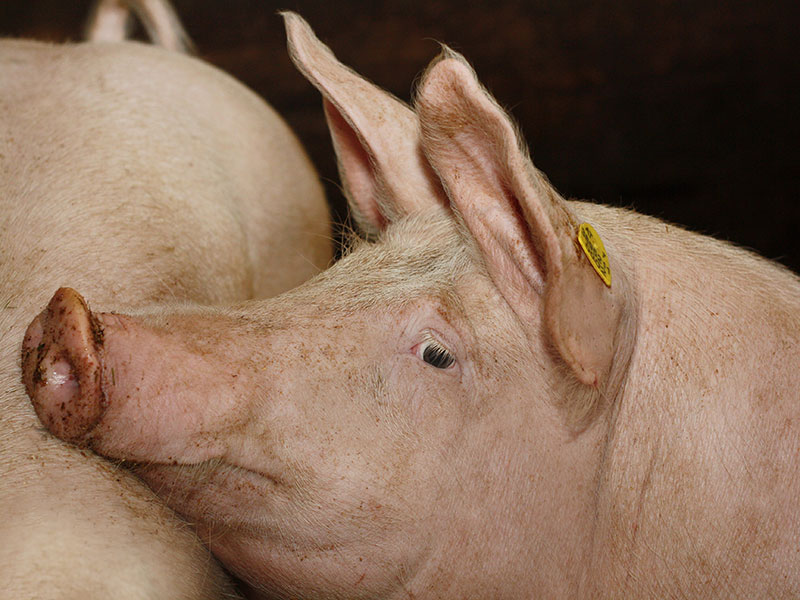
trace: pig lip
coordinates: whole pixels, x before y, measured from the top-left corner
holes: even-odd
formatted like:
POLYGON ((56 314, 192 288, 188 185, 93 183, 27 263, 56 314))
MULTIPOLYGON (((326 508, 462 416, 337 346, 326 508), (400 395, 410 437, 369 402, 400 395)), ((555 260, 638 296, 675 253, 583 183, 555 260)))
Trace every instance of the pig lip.
POLYGON ((103 330, 80 295, 70 288, 61 288, 54 295, 45 310, 32 320, 26 331, 22 346, 22 362, 23 382, 39 419, 51 433, 64 440, 81 444, 100 419, 108 403, 102 388, 102 370, 99 353, 103 342, 103 330))

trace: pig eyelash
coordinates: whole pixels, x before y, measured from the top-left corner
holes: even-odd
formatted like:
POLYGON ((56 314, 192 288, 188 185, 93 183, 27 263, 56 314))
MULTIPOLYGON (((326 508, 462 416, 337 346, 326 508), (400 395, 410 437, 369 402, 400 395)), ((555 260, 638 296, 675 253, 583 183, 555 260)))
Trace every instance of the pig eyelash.
POLYGON ((419 347, 419 354, 422 360, 433 367, 440 369, 447 369, 451 367, 455 364, 455 358, 450 351, 446 348, 437 340, 436 340, 429 333, 419 347))

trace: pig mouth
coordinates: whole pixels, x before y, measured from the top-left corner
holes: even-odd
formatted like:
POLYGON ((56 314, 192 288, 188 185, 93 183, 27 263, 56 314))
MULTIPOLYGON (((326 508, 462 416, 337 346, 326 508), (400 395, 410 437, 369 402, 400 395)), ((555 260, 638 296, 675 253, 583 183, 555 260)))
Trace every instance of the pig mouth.
POLYGON ((266 473, 226 462, 218 458, 195 463, 124 463, 161 498, 184 518, 192 522, 240 531, 245 530, 250 534, 263 535, 264 512, 270 511, 270 505, 286 494, 286 484, 279 478, 266 473))

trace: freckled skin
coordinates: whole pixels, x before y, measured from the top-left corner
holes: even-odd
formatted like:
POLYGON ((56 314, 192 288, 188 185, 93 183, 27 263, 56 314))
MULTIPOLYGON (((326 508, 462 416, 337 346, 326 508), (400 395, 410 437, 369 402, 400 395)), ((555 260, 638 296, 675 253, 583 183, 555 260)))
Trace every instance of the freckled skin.
MULTIPOLYGON (((798 596, 800 422, 795 418, 800 380, 800 281, 794 274, 741 250, 628 211, 562 199, 530 162, 515 129, 460 56, 448 51, 423 75, 413 111, 340 65, 296 15, 286 15, 293 59, 323 94, 350 201, 374 237, 316 278, 274 299, 214 308, 143 309, 124 315, 95 312, 76 300, 48 329, 58 347, 64 326, 87 332, 93 319, 102 325, 100 418, 75 441, 110 459, 123 459, 162 499, 191 522, 224 565, 250 585, 255 598, 737 598, 798 596), (607 250, 614 283, 606 287, 577 245, 581 222, 592 223, 607 250), (456 359, 446 370, 426 362, 424 349, 432 337, 456 359), (405 177, 414 193, 395 188, 405 177)), ((28 357, 23 369, 30 380, 50 342, 34 323, 28 357)), ((47 394, 34 385, 34 403, 47 415, 47 394)))
MULTIPOLYGON (((791 488, 786 478, 796 454, 797 432, 781 417, 781 434, 770 433, 772 419, 785 411, 754 412, 746 400, 720 432, 718 411, 731 397, 747 398, 750 393, 727 365, 677 363, 647 348, 667 338, 681 356, 697 333, 694 322, 672 315, 668 339, 661 327, 639 338, 625 393, 584 431, 570 431, 556 397, 564 390, 557 362, 543 338, 534 349, 515 327, 515 318, 484 274, 444 267, 438 284, 403 293, 415 266, 371 290, 372 272, 359 277, 354 269, 373 260, 399 268, 391 254, 405 249, 377 246, 363 248, 310 284, 275 300, 218 311, 139 315, 119 330, 105 325, 106 340, 118 339, 118 349, 153 335, 134 372, 117 371, 118 385, 105 387, 109 407, 98 425, 82 442, 108 457, 144 462, 135 470, 172 506, 191 521, 224 564, 269 596, 393 597, 408 589, 420 597, 465 593, 455 582, 466 581, 470 589, 493 590, 497 597, 520 597, 521 589, 554 589, 547 572, 561 568, 573 595, 609 597, 686 593, 727 596, 735 586, 759 587, 772 555, 771 588, 782 593, 797 586, 785 540, 792 540, 791 488), (412 352, 428 329, 438 331, 458 358, 458 374, 433 368, 412 352), (125 381, 144 382, 155 357, 191 394, 185 395, 155 378, 152 403, 129 405, 125 381), (681 578, 649 580, 636 574, 660 569, 654 557, 662 561, 688 561, 693 570, 681 578), (772 461, 743 480, 730 477, 767 443, 772 461), (710 372, 722 377, 718 395, 697 402, 702 376, 710 372), (656 391, 675 379, 670 365, 680 365, 689 381, 665 396, 656 391), (733 454, 718 459, 736 431, 752 437, 733 454), (353 298, 328 299, 344 280, 360 292, 353 298), (223 372, 236 372, 234 384, 214 387, 223 372), (183 370, 200 353, 206 367, 183 370), (766 511, 757 508, 761 494, 770 497, 766 511), (764 568, 756 574, 745 568, 754 560, 764 568), (632 550, 641 547, 659 548, 653 555, 632 550), (328 582, 325 593, 315 592, 320 579, 328 582), (154 415, 164 410, 177 411, 170 419, 154 415), (530 564, 548 566, 532 577, 530 564), (697 431, 685 419, 697 413, 697 431), (513 585, 525 572, 528 578, 518 589, 513 585), (640 402, 643 397, 660 398, 659 404, 640 402), (710 446, 707 428, 719 432, 710 446)), ((669 297, 683 304, 708 288, 708 277, 702 287, 658 294, 657 310, 641 309, 648 330, 669 297)), ((641 231, 655 225, 650 219, 603 209, 593 215, 594 222, 627 223, 641 231)), ((410 253, 445 254, 431 242, 410 253)), ((739 307, 733 302, 717 307, 718 317, 739 307)), ((728 328, 740 326, 732 313, 724 319, 728 328)), ((115 351, 106 350, 105 361, 116 361, 115 351)), ((697 240, 685 233, 687 248, 697 240)))

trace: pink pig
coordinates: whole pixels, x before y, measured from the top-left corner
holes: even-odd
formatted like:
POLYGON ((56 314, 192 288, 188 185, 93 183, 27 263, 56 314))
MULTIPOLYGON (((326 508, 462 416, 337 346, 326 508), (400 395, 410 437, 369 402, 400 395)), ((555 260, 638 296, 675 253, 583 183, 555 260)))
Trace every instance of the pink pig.
POLYGON ((22 347, 25 384, 42 423, 58 437, 127 463, 171 506, 190 521, 224 564, 266 598, 540 598, 793 597, 800 595, 800 397, 800 280, 789 271, 737 248, 632 212, 562 199, 534 167, 512 122, 482 87, 464 58, 446 49, 420 81, 413 111, 339 63, 298 15, 285 14, 293 60, 321 92, 350 203, 370 239, 312 281, 274 299, 232 306, 92 314, 76 291, 61 289, 29 327, 22 347), (598 233, 586 238, 584 222, 598 233))
MULTIPOLYGON (((192 530, 135 477, 92 454, 64 444, 43 432, 21 382, 18 345, 27 325, 59 285, 82 288, 97 307, 130 309, 168 301, 222 304, 273 295, 292 288, 326 267, 331 256, 328 209, 318 177, 296 137, 270 106, 228 75, 182 53, 124 40, 124 29, 103 28, 108 42, 72 44, 49 44, 28 40, 0 39, 0 599, 135 599, 206 600, 232 597, 232 584, 192 530)), ((160 39, 180 40, 186 36, 165 0, 99 1, 93 23, 124 22, 129 10, 135 10, 160 39)))

